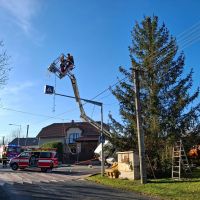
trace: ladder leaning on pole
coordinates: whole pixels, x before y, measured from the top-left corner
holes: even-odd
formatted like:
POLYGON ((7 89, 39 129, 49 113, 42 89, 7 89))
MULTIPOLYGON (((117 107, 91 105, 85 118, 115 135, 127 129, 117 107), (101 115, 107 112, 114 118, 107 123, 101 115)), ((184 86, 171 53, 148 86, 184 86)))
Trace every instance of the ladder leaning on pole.
POLYGON ((173 148, 172 161, 172 178, 180 180, 181 178, 181 174, 182 170, 183 170, 186 176, 191 176, 192 172, 186 155, 183 145, 182 140, 176 142, 173 148))

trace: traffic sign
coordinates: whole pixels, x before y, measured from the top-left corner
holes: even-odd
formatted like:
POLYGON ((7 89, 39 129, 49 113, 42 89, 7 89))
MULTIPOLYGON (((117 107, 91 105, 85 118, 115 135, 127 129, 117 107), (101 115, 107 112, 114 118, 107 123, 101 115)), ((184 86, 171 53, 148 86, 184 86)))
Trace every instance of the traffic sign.
POLYGON ((53 86, 45 85, 44 89, 44 93, 47 94, 54 94, 54 87, 53 86))
POLYGON ((99 136, 99 142, 101 143, 105 143, 105 136, 103 135, 101 136, 99 136))

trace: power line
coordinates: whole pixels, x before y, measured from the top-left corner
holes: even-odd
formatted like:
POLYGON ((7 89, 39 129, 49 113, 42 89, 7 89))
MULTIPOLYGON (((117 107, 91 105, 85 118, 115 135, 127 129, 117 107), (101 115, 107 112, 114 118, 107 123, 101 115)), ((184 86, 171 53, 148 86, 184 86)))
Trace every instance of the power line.
MULTIPOLYGON (((176 38, 180 37, 179 38, 181 39, 178 39, 179 43, 180 44, 176 44, 181 47, 177 52, 179 52, 181 51, 192 44, 200 40, 200 22, 197 23, 185 31, 179 34, 176 38), (183 43, 183 46, 181 46, 182 44, 180 43, 183 43), (196 35, 193 34, 195 33, 196 35)), ((150 53, 148 56, 149 57, 152 59, 154 59, 160 54, 172 47, 175 46, 174 43, 169 44, 169 43, 158 52, 156 52, 156 50, 150 53)), ((159 59, 155 64, 155 66, 159 64, 159 59)), ((169 54, 174 51, 172 51, 172 50, 167 53, 169 54)), ((163 61, 164 61, 168 58, 166 57, 163 61)))
POLYGON ((123 78, 118 81, 104 90, 91 99, 92 100, 96 99, 97 97, 108 91, 113 87, 119 83, 129 77, 127 77, 127 76, 123 78))
MULTIPOLYGON (((194 43, 195 39, 196 41, 200 40, 200 34, 199 36, 200 26, 200 21, 185 31, 181 33, 177 36, 177 38, 179 37, 178 41, 181 43, 182 41, 184 45, 183 46, 179 51, 183 50, 184 49, 194 43), (197 35, 195 36, 194 33, 199 35, 197 35), (192 38, 191 36, 192 33, 192 38), (189 40, 189 44, 188 42, 189 40), (197 39, 199 40, 196 40, 197 39), (187 43, 184 43, 185 42, 187 43)), ((126 76, 111 86, 104 90, 94 97, 91 99, 94 99, 106 92, 110 90, 113 87, 119 83, 129 77, 127 76, 126 76)), ((174 46, 173 42, 172 45, 168 45, 162 49, 159 53, 165 50, 165 48, 167 49, 174 46)), ((110 94, 106 96, 99 99, 107 98, 105 97, 110 96, 110 94)), ((149 56, 150 56, 156 51, 152 52, 149 56)), ((153 58, 156 58, 157 54, 156 56, 155 54, 153 58)))
POLYGON ((186 37, 188 34, 189 33, 190 33, 199 28, 200 26, 200 21, 199 21, 193 25, 181 33, 177 35, 179 36, 176 37, 182 38, 186 37))
MULTIPOLYGON (((186 37, 190 37, 191 41, 190 39, 190 43, 188 43, 188 46, 191 45, 192 39, 194 38, 191 38, 189 34, 191 34, 192 31, 193 33, 195 28, 195 30, 200 28, 200 22, 197 23, 185 31, 184 31, 177 36, 178 37, 180 38, 179 41, 182 42, 188 38, 186 37), (190 30, 192 29, 193 31, 190 30)), ((128 78, 128 76, 125 76, 125 77, 121 79, 115 83, 111 86, 110 86, 95 96, 96 97, 91 98, 91 100, 93 100, 100 96, 101 95, 108 91, 113 87, 122 81, 128 78)), ((167 49, 175 44, 171 44, 173 45, 169 45, 163 48, 159 53, 160 53, 166 49, 167 49)), ((55 116, 60 116, 67 113, 68 112, 64 112, 62 113, 55 116)), ((149 56, 153 54, 154 53, 155 53, 155 51, 151 53, 149 56)), ((154 58, 158 55, 154 55, 154 57, 152 58, 154 58)), ((83 105, 87 104, 88 103, 84 103, 83 105)), ((77 109, 76 107, 74 110, 71 111, 73 111, 77 109)))
MULTIPOLYGON (((93 100, 104 93, 108 91, 113 87, 119 83, 119 82, 124 80, 128 77, 125 77, 121 79, 115 83, 104 90, 95 96, 96 97, 91 98, 91 100, 93 100)), ((77 107, 73 107, 75 108, 69 110, 56 115, 55 117, 61 116, 69 112, 73 112, 73 111, 77 110, 77 107)), ((87 102, 85 102, 84 104, 83 102, 83 106, 87 104, 87 102)), ((48 120, 47 118, 45 121, 48 120)))
MULTIPOLYGON (((128 75, 126 76, 115 83, 111 86, 110 86, 95 96, 96 97, 91 98, 91 100, 93 100, 100 96, 101 95, 108 91, 113 87, 115 86, 122 81, 128 78, 128 75)), ((163 52, 164 50, 169 48, 173 46, 174 44, 170 45, 168 45, 162 49, 159 53, 163 52)), ((62 113, 56 116, 59 116, 67 113, 68 112, 63 112, 65 113, 62 113)), ((189 42, 187 46, 191 45, 192 39, 190 43, 189 42)), ((157 55, 155 55, 151 58, 156 58, 157 55)), ((154 55, 152 54, 156 51, 153 52, 148 56, 152 55, 154 55)), ((83 105, 87 104, 87 102, 83 104, 83 105)), ((179 51, 183 50, 184 49, 180 49, 179 51)), ((76 107, 75 110, 77 109, 76 107)), ((156 64, 158 64, 157 62, 156 64)), ((108 96, 110 96, 109 94, 108 96)), ((104 98, 106 98, 105 96, 104 98)))
MULTIPOLYGON (((194 43, 200 40, 200 21, 194 25, 187 30, 178 35, 177 38, 179 37, 180 44, 177 44, 177 45, 181 47, 176 53, 180 52, 181 51, 189 46, 194 43), (180 45, 182 45, 181 42, 183 43, 183 46, 180 45), (193 34, 195 33, 196 35, 193 34), (194 30, 195 28, 195 32, 194 30)), ((147 56, 151 58, 151 60, 155 59, 158 55, 165 51, 174 46, 174 48, 176 44, 172 43, 170 45, 169 43, 158 52, 154 51, 147 56), (152 56, 154 57, 151 57, 152 56)), ((156 66, 159 65, 160 61, 158 60, 152 65, 156 66)), ((168 55, 169 55, 174 52, 174 50, 172 50, 168 52, 167 51, 168 55)), ((167 58, 168 60, 168 56, 167 56, 160 62, 164 62, 167 58)))
MULTIPOLYGON (((73 109, 66 111, 55 116, 55 119, 59 119, 64 121, 65 120, 69 120, 69 121, 72 119, 64 118, 66 119, 58 118, 56 117, 59 116, 60 116, 70 112, 72 112, 78 109, 76 108, 78 107, 74 107, 73 109)), ((52 118, 50 117, 48 117, 48 118, 42 121, 35 123, 33 124, 37 124, 44 123, 44 122, 49 120, 50 119, 52 118)), ((80 121, 78 120, 74 119, 77 121, 80 121)))
POLYGON ((50 116, 48 116, 46 115, 33 113, 24 111, 12 109, 13 108, 0 107, 0 109, 11 111, 20 113, 25 114, 31 115, 34 116, 46 117, 50 118, 63 120, 64 119, 56 117, 50 116))
MULTIPOLYGON (((53 95, 53 104, 52 111, 55 112, 56 104, 55 105, 56 97, 55 92, 53 95)), ((56 74, 55 76, 54 79, 55 77, 54 83, 54 87, 56 91, 56 74)))
MULTIPOLYGON (((46 121, 50 119, 54 119, 65 120, 67 120, 62 118, 57 117, 65 114, 69 112, 73 112, 73 111, 78 109, 76 108, 72 109, 65 112, 59 114, 53 117, 54 116, 49 116, 41 114, 37 114, 29 112, 18 110, 17 110, 10 108, 0 107, 2 109, 10 111, 17 112, 24 114, 26 114, 34 116, 46 117, 48 119, 44 120, 46 121)), ((118 84, 122 81, 128 78, 128 76, 125 76, 125 77, 119 80, 115 83, 104 90, 91 99, 92 100, 96 99, 98 97, 108 91, 112 88, 118 84)), ((105 98, 111 95, 112 94, 110 94, 105 96, 101 98, 99 99, 101 99, 105 98)), ((84 103, 83 105, 87 104, 88 103, 84 103)), ((68 120, 70 120, 69 118, 68 120)))
MULTIPOLYGON (((200 22, 197 23, 185 31, 184 31, 177 36, 178 39, 178 37, 181 38, 176 40, 180 42, 181 43, 182 41, 183 45, 183 47, 178 51, 182 50, 187 47, 194 43, 194 41, 198 41, 200 39, 198 35, 193 35, 196 34, 197 34, 200 28, 200 22), (192 38, 191 36, 192 33, 192 38)), ((73 111, 78 109, 76 108, 69 110, 66 112, 61 113, 55 116, 54 117, 45 115, 32 113, 24 111, 17 110, 10 108, 0 107, 2 109, 17 112, 21 113, 36 116, 44 117, 48 118, 44 121, 51 119, 53 119, 66 120, 62 118, 57 117, 63 115, 69 112, 73 112, 73 111)), ((121 79, 101 92, 91 99, 92 100, 96 99, 98 97, 108 91, 112 88, 118 84, 122 81, 128 78, 128 76, 125 76, 125 77, 121 79)), ((166 49, 167 49, 174 45, 173 44, 165 47, 158 53, 160 53, 166 49)), ((100 98, 101 99, 105 98, 111 95, 110 93, 109 95, 108 95, 104 97, 100 98)), ((154 50, 149 56, 153 55, 155 52, 154 50)), ((158 55, 154 55, 153 58, 154 58, 158 55)), ((86 103, 82 104, 85 105, 86 103)), ((180 45, 181 47, 181 44, 180 45)), ((55 107, 55 104, 54 105, 55 107)))

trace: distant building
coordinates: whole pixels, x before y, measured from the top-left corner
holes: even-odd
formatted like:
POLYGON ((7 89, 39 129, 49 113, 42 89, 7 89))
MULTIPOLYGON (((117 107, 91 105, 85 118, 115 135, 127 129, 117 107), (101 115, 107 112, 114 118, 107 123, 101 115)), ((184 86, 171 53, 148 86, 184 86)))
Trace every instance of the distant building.
POLYGON ((9 143, 9 145, 18 145, 18 143, 20 147, 21 146, 23 148, 36 148, 40 147, 38 145, 38 138, 15 138, 14 140, 9 143))
POLYGON ((100 133, 100 131, 87 122, 75 122, 73 121, 69 123, 54 123, 50 125, 43 128, 36 137, 38 138, 39 142, 39 146, 40 146, 45 143, 54 142, 60 142, 63 144, 64 148, 64 157, 66 162, 83 161, 91 159, 94 157, 94 151, 98 144, 100 133))

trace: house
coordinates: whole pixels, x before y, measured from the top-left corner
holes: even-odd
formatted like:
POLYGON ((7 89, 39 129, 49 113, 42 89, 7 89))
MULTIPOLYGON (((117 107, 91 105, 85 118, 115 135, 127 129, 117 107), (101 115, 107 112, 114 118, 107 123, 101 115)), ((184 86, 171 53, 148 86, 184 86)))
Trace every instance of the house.
POLYGON ((25 149, 26 148, 36 148, 40 147, 38 145, 38 138, 15 138, 14 140, 9 143, 9 145, 18 145, 25 149))
POLYGON ((68 123, 54 123, 50 125, 43 128, 42 129, 37 136, 37 137, 39 141, 39 146, 43 145, 44 143, 55 142, 60 142, 63 144, 64 150, 64 160, 67 162, 84 161, 94 158, 94 151, 97 146, 99 141, 100 131, 87 122, 74 122, 72 119, 72 122, 68 123))

